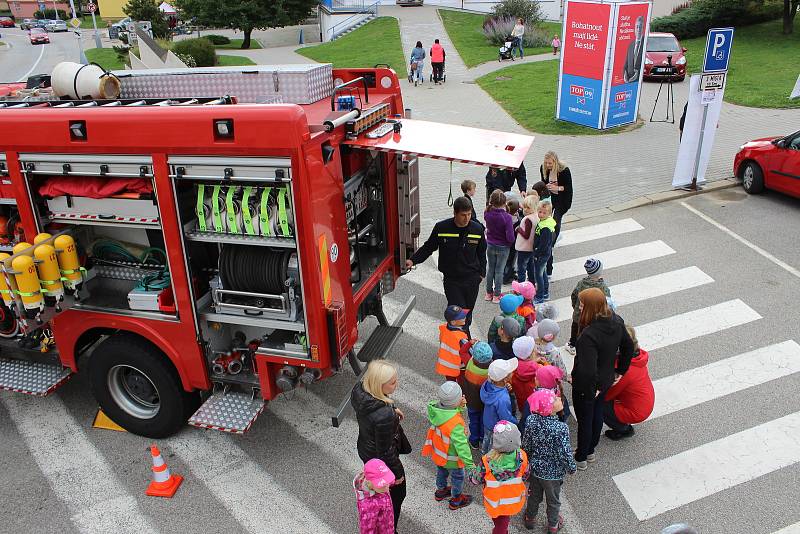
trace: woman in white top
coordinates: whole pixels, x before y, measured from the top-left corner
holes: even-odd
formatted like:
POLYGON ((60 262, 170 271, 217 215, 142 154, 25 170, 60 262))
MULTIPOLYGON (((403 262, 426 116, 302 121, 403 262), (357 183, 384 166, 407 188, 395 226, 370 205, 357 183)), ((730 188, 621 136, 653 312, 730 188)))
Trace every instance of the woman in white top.
POLYGON ((514 27, 511 35, 513 39, 512 49, 511 53, 513 59, 513 52, 514 48, 519 48, 519 57, 522 58, 524 54, 523 49, 523 38, 525 31, 525 29, 522 18, 518 18, 517 23, 514 27))

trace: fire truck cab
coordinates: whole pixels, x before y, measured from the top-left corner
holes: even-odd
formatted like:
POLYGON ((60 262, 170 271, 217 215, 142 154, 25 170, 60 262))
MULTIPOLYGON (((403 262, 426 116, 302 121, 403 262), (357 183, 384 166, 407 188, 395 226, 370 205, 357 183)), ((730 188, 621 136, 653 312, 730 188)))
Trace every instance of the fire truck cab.
MULTIPOLYGON (((532 137, 409 119, 404 108, 398 79, 392 69, 331 69, 328 64, 322 90, 301 104, 287 91, 269 103, 211 94, 207 86, 197 85, 193 94, 178 96, 154 82, 145 94, 125 96, 126 79, 120 74, 123 96, 113 100, 66 100, 50 97, 0 100, 0 357, 0 389, 45 396, 79 371, 87 372, 91 389, 102 410, 115 422, 135 434, 156 438, 171 435, 185 424, 237 433, 245 433, 267 402, 283 392, 327 378, 348 361, 357 375, 369 360, 384 357, 401 332, 402 318, 390 325, 382 312, 381 297, 393 290, 420 233, 418 157, 430 157, 505 168, 518 168, 532 142, 532 137), (376 315, 380 324, 356 355, 360 323, 367 315, 376 315)), ((270 90, 278 88, 279 75, 270 78, 270 90)))

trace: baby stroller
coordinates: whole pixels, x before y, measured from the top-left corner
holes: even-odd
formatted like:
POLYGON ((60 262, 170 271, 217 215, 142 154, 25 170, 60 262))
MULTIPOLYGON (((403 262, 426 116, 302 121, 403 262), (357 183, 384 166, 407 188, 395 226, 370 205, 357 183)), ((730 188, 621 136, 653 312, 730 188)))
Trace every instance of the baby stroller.
MULTIPOLYGON (((413 62, 409 64, 408 73, 408 82, 411 83, 414 81, 415 71, 418 68, 420 68, 419 64, 413 62), (414 65, 413 67, 411 66, 414 65)), ((419 78, 420 83, 424 83, 424 76, 423 76, 419 78)))
POLYGON ((514 59, 512 53, 514 42, 513 37, 509 37, 504 43, 504 45, 500 47, 499 52, 499 57, 498 61, 507 60, 509 59, 513 61, 514 59))
MULTIPOLYGON (((442 70, 441 81, 443 84, 446 80, 446 62, 442 62, 442 70)), ((429 81, 433 83, 433 74, 432 72, 429 76, 429 81)))

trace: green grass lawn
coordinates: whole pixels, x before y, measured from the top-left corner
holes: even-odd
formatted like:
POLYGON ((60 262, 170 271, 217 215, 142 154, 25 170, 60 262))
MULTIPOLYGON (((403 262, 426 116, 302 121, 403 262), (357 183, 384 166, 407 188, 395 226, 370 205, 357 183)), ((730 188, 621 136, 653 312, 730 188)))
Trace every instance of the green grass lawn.
MULTIPOLYGON (((485 15, 469 13, 445 9, 437 9, 450 39, 468 68, 490 61, 498 61, 498 46, 488 42, 482 31, 485 15)), ((542 27, 548 35, 561 34, 561 24, 556 22, 543 22, 542 27)), ((553 51, 550 47, 525 48, 525 55, 533 55, 553 51)))
MULTIPOLYGON (((231 42, 227 44, 223 45, 215 45, 215 49, 240 49, 244 39, 235 38, 230 40, 231 42)), ((261 49, 262 47, 260 43, 255 39, 251 39, 250 44, 249 50, 261 49)))
POLYGON ((360 28, 334 41, 314 46, 297 49, 297 53, 319 62, 332 63, 335 68, 358 68, 373 67, 377 64, 384 63, 389 64, 397 73, 398 77, 403 78, 407 76, 405 53, 402 48, 398 20, 392 17, 378 17, 360 28))
MULTIPOLYGON (((779 19, 771 22, 736 28, 725 91, 725 101, 739 105, 763 108, 800 108, 800 100, 790 101, 788 98, 800 73, 800 32, 797 27, 792 35, 786 36, 781 34, 782 23, 779 19)), ((689 72, 700 72, 702 68, 702 60, 706 37, 682 40, 682 45, 688 49, 687 56, 689 72)))
POLYGON ((571 123, 555 120, 557 84, 559 65, 558 60, 551 60, 510 66, 480 77, 476 82, 517 121, 528 130, 543 134, 592 135, 623 132, 632 129, 636 125, 628 125, 606 130, 597 130, 571 123))
POLYGON ((107 70, 121 70, 125 68, 125 63, 119 58, 114 50, 110 48, 105 48, 99 49, 95 48, 85 49, 85 54, 89 62, 95 62, 107 70))
POLYGON ((217 66, 239 66, 256 65, 256 63, 249 58, 244 56, 222 55, 217 55, 217 66))
MULTIPOLYGON (((94 28, 91 16, 85 16, 81 18, 81 22, 80 29, 92 29, 94 28)), ((107 23, 100 17, 96 15, 96 22, 98 30, 105 29, 107 28, 107 23)), ((70 29, 73 27, 69 24, 70 29)))

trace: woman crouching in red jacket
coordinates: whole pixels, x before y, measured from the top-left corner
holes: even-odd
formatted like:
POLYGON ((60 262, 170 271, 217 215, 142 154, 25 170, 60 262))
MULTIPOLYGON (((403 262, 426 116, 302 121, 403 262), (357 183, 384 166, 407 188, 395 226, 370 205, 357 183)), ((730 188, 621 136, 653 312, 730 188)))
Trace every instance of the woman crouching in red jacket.
POLYGON ((634 328, 627 326, 627 330, 634 344, 634 355, 628 370, 617 383, 612 386, 605 395, 604 416, 604 423, 611 428, 605 432, 605 436, 615 441, 635 435, 633 424, 641 423, 649 417, 653 410, 655 397, 654 388, 647 367, 649 356, 645 350, 640 349, 634 328))

